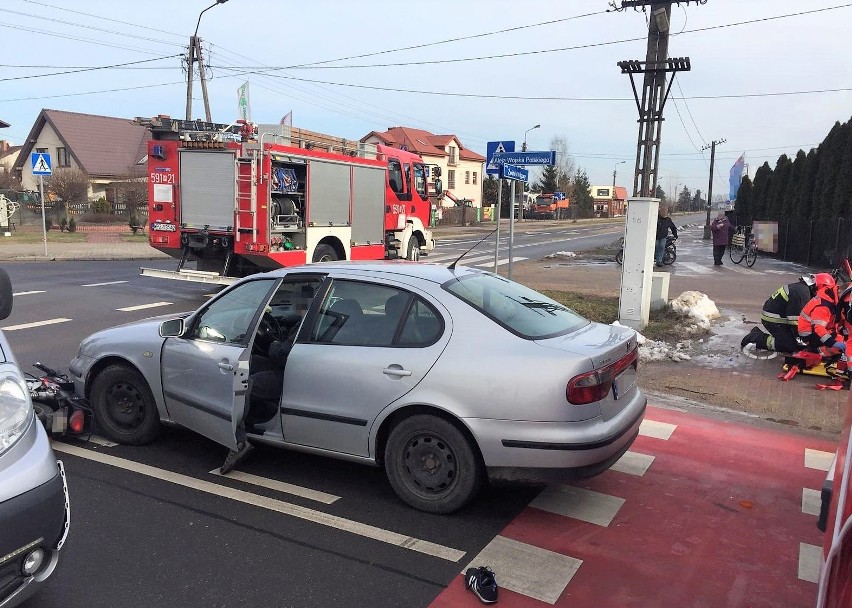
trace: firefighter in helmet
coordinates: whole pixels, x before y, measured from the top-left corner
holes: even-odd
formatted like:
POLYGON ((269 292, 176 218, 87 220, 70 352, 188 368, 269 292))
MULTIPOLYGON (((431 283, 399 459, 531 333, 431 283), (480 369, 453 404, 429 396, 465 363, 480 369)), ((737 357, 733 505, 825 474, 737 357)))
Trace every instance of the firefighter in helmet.
POLYGON ((810 347, 819 350, 823 355, 832 356, 845 351, 846 345, 839 325, 839 297, 836 283, 833 277, 827 273, 820 273, 815 275, 815 286, 816 294, 804 307, 799 317, 798 324, 799 337, 810 347))
POLYGON ((764 303, 761 316, 761 322, 769 333, 764 333, 759 327, 755 327, 741 340, 741 347, 745 348, 748 344, 754 344, 756 349, 789 353, 799 350, 801 346, 799 341, 798 326, 799 316, 805 306, 814 296, 816 283, 813 275, 808 274, 800 277, 798 281, 781 287, 764 303))

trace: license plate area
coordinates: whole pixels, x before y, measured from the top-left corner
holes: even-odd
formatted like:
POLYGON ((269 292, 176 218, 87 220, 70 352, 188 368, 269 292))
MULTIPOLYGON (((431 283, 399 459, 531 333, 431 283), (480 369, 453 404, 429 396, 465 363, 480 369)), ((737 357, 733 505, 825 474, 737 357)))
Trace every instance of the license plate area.
POLYGON ((614 400, 617 400, 621 397, 630 393, 636 384, 637 373, 634 365, 631 365, 614 379, 612 387, 614 400))

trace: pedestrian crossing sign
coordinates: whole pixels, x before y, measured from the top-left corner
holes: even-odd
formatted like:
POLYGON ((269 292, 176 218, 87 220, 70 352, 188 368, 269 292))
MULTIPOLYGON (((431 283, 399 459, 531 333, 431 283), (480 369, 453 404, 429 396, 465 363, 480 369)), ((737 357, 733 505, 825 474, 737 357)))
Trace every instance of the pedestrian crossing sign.
POLYGON ((39 152, 31 153, 32 171, 33 175, 46 175, 48 176, 52 174, 51 158, 49 153, 39 152))
POLYGON ((515 151, 515 142, 510 140, 500 141, 487 142, 487 149, 486 156, 488 163, 486 166, 486 174, 500 175, 500 163, 491 162, 495 153, 510 153, 515 151))

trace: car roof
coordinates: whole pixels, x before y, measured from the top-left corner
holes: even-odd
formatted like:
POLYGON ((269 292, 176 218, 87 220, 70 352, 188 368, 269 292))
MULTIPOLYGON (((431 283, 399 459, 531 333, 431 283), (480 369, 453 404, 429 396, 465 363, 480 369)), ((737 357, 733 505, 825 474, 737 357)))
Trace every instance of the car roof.
POLYGON ((388 278, 394 276, 419 279, 439 283, 443 283, 454 278, 476 274, 487 274, 483 270, 459 265, 452 269, 438 263, 415 262, 396 260, 385 261, 351 262, 352 261, 318 263, 278 269, 265 274, 273 276, 283 276, 294 272, 321 273, 340 271, 357 273, 363 276, 382 276, 388 278))

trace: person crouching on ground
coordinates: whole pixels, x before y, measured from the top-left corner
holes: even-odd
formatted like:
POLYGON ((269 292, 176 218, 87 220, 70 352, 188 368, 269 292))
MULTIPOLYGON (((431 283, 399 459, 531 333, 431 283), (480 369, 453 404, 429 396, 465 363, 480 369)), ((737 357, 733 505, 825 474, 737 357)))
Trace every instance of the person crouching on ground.
POLYGON ((667 237, 670 229, 675 239, 678 238, 677 228, 669 216, 668 206, 664 205, 660 205, 658 212, 658 216, 656 232, 656 239, 654 259, 656 267, 662 267, 664 256, 667 237))
POLYGON ((722 264, 722 260, 729 237, 729 233, 731 224, 724 211, 719 210, 717 217, 712 222, 710 227, 713 239, 713 249, 714 265, 718 266, 722 264))
MULTIPOLYGON (((798 325, 799 316, 806 304, 814 297, 816 290, 816 279, 814 275, 803 275, 797 282, 782 286, 764 303, 760 320, 770 334, 764 333, 759 327, 755 327, 741 340, 741 347, 745 348, 748 344, 754 344, 756 349, 788 353, 802 349, 799 342, 798 325)), ((826 276, 829 280, 831 275, 819 274, 821 283, 826 284, 826 276)))
POLYGON ((799 317, 798 324, 799 337, 813 350, 819 352, 824 356, 834 356, 846 350, 846 344, 840 330, 838 320, 838 293, 835 281, 831 275, 826 273, 815 274, 816 284, 816 295, 806 304, 799 317))

